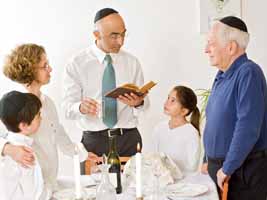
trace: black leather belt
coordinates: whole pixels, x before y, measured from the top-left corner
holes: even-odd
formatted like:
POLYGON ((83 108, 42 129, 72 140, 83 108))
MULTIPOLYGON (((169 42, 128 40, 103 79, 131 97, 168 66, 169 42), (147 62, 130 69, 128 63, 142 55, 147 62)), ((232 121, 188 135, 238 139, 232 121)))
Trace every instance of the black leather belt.
MULTIPOLYGON (((246 159, 247 160, 257 159, 267 157, 267 149, 263 150, 262 150, 249 153, 249 154, 246 159)), ((208 156, 208 160, 214 163, 220 164, 222 165, 224 161, 224 158, 209 158, 208 156)))
POLYGON ((138 128, 117 128, 115 129, 107 129, 99 131, 83 131, 84 134, 89 134, 97 136, 103 136, 110 137, 115 135, 120 136, 126 134, 130 131, 137 129, 138 128))

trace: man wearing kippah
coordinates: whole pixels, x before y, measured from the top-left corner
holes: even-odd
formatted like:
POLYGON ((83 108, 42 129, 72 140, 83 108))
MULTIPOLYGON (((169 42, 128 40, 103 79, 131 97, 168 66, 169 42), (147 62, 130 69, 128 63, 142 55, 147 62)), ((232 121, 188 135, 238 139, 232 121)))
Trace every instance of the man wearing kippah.
POLYGON ((130 94, 121 95, 118 99, 106 98, 105 94, 109 91, 117 87, 126 83, 132 83, 141 87, 144 83, 143 73, 139 62, 136 57, 121 49, 123 45, 126 32, 124 21, 118 12, 111 8, 105 8, 98 11, 95 16, 94 21, 95 29, 93 33, 95 38, 95 44, 83 50, 73 57, 66 67, 64 78, 64 95, 63 106, 66 118, 76 120, 79 127, 83 132, 82 142, 87 149, 100 156, 109 152, 108 142, 110 136, 116 135, 117 139, 117 149, 120 156, 130 156, 135 154, 137 143, 142 144, 141 136, 137 128, 139 112, 147 109, 149 103, 147 97, 130 94))
POLYGON ((249 40, 249 36, 246 24, 241 19, 232 16, 228 16, 214 23, 208 35, 207 45, 205 50, 209 57, 210 64, 219 69, 214 81, 206 110, 206 115, 207 119, 204 134, 204 143, 206 154, 208 161, 208 171, 210 176, 218 186, 218 190, 222 189, 224 182, 229 179, 228 200, 266 200, 267 194, 267 91, 265 78, 260 66, 247 57, 246 50, 249 40))

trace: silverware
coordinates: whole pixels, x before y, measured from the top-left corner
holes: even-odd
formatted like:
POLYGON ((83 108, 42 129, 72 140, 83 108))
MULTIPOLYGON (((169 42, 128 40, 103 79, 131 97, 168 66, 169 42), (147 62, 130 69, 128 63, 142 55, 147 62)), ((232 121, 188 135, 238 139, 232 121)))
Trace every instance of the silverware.
POLYGON ((91 184, 93 185, 89 185, 85 186, 85 188, 89 188, 96 187, 98 185, 96 184, 91 184))
POLYGON ((167 196, 167 199, 171 200, 175 200, 171 198, 172 197, 167 196))

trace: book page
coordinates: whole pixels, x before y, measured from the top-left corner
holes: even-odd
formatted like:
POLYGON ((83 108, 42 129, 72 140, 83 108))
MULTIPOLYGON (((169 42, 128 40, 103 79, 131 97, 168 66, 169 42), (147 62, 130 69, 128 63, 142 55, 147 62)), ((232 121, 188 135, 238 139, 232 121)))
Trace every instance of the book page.
POLYGON ((149 91, 150 89, 156 85, 157 84, 152 81, 149 82, 143 86, 140 90, 140 92, 145 93, 149 91))

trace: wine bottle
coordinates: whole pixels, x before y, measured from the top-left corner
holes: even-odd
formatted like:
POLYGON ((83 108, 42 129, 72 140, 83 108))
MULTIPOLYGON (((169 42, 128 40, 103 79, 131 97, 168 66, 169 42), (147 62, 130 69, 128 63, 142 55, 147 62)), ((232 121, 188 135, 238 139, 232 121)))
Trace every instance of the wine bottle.
POLYGON ((116 137, 118 137, 114 135, 109 137, 109 149, 108 160, 108 164, 110 164, 109 173, 110 180, 116 189, 116 193, 119 194, 122 192, 121 177, 121 165, 119 157, 117 150, 116 143, 116 137))

